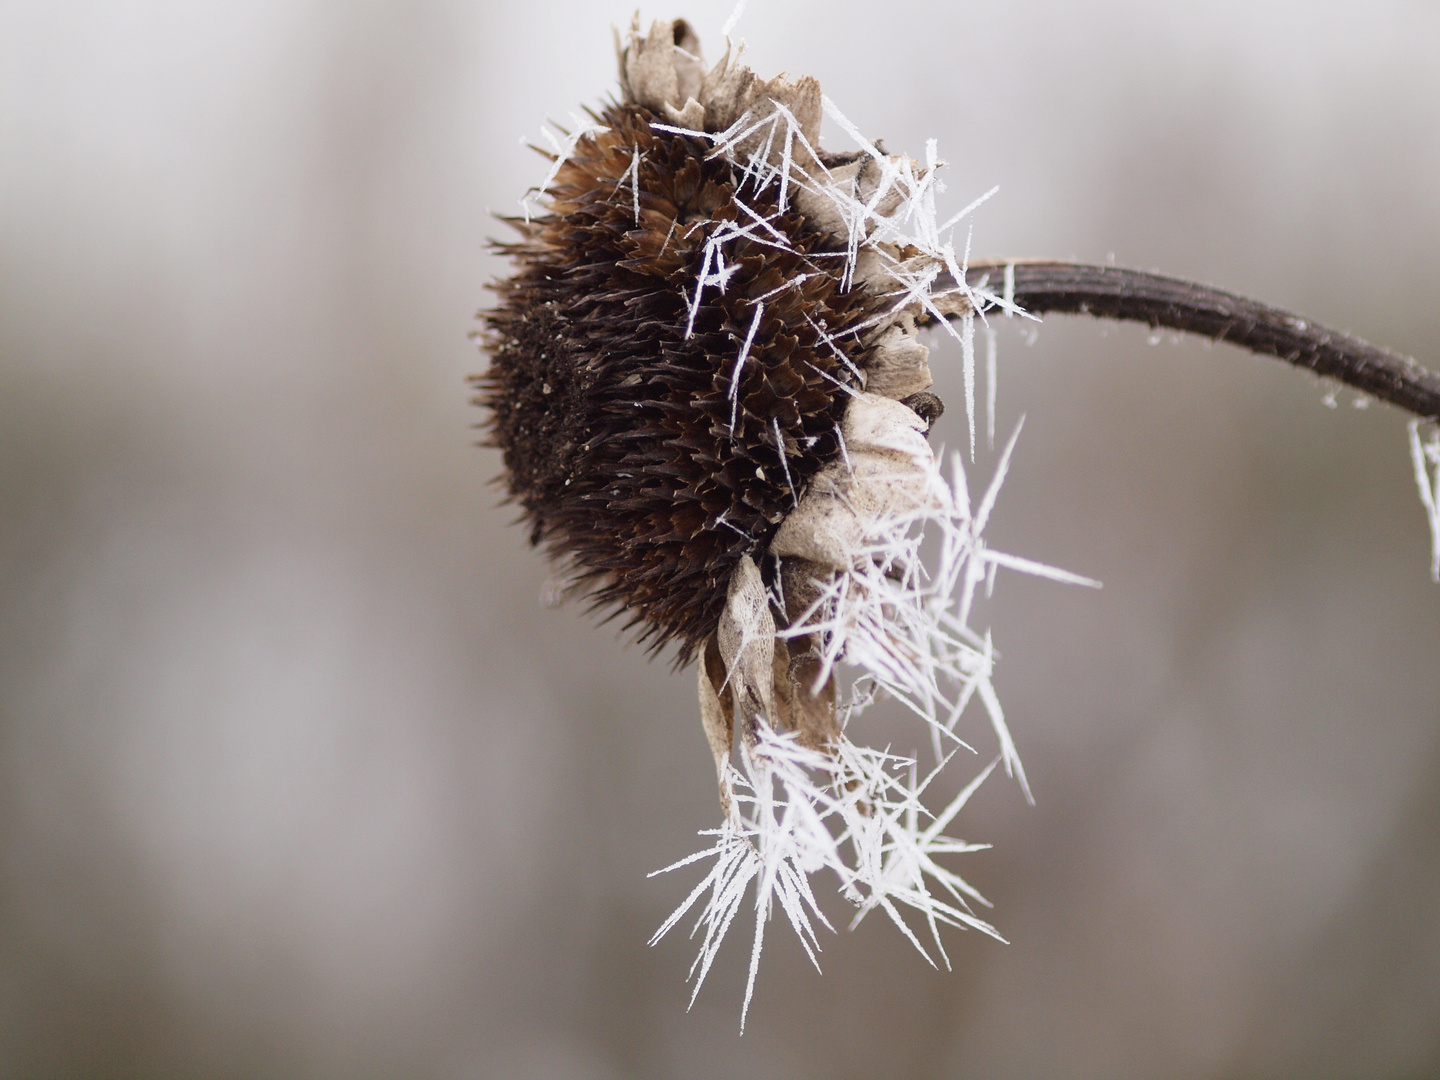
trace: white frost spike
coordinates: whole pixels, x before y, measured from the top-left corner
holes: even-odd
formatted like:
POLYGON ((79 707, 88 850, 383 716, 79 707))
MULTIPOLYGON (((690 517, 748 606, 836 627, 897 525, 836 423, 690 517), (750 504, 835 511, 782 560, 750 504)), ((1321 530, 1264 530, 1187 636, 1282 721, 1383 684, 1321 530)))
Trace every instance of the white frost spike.
POLYGON ((879 843, 866 844, 867 852, 879 860, 871 869, 870 891, 850 925, 853 930, 876 907, 884 910, 927 960, 931 959, 899 915, 891 899, 898 898, 924 915, 933 940, 948 970, 950 964, 939 935, 939 922, 972 927, 999 938, 994 928, 973 916, 966 899, 990 906, 983 896, 962 878, 935 862, 935 856, 988 849, 989 845, 967 843, 943 836, 944 831, 999 762, 996 758, 942 810, 922 827, 921 817, 931 818, 919 797, 948 762, 948 757, 922 782, 918 782, 915 762, 909 764, 908 785, 901 789, 904 796, 891 803, 900 813, 868 815, 862 823, 885 836, 879 843), (938 883, 955 903, 930 897, 926 877, 938 883))
POLYGON ((939 227, 939 232, 944 232, 952 228, 1000 191, 998 185, 990 189, 981 196, 977 198, 939 227))
POLYGON ((976 428, 975 405, 975 387, 974 314, 967 314, 962 319, 961 337, 964 384, 970 446, 970 459, 973 464, 975 458, 976 428))
MULTIPOLYGON (((543 198, 549 187, 554 181, 562 167, 581 139, 604 133, 610 130, 603 125, 585 120, 572 113, 570 118, 575 127, 562 144, 548 128, 543 128, 540 133, 554 148, 555 158, 543 181, 533 192, 534 197, 543 198)), ((520 202, 527 224, 531 221, 532 208, 530 202, 531 194, 527 194, 520 202)))
POLYGON ((738 0, 723 26, 720 35, 728 41, 735 27, 743 16, 748 0, 738 0))
POLYGON ((626 174, 629 179, 632 191, 633 217, 636 225, 640 225, 640 194, 639 169, 642 155, 638 147, 633 147, 632 162, 626 174))
POLYGON ((738 390, 741 373, 762 317, 764 306, 764 302, 757 302, 752 320, 734 367, 729 394, 731 405, 729 433, 733 439, 738 407, 738 390))
POLYGON ((754 929, 741 1026, 742 1032, 753 993, 766 926, 777 903, 818 971, 816 921, 832 930, 810 886, 810 875, 827 869, 836 875, 840 892, 858 906, 857 921, 871 910, 883 909, 927 960, 931 958, 900 912, 904 906, 921 915, 940 953, 939 925, 970 927, 999 938, 994 928, 973 914, 968 902, 986 903, 980 893, 937 858, 986 848, 943 835, 955 816, 995 765, 990 765, 936 817, 919 800, 940 767, 919 783, 914 759, 853 744, 842 735, 827 754, 804 748, 793 735, 780 734, 761 724, 753 748, 741 747, 742 772, 727 764, 726 781, 736 810, 719 829, 700 834, 716 838, 710 847, 654 873, 666 873, 706 859, 716 860, 706 875, 650 939, 655 945, 704 899, 691 937, 702 932, 700 949, 690 973, 695 982, 691 1005, 754 882, 754 929))
POLYGON ((987 324, 985 328, 986 344, 987 426, 987 448, 993 450, 994 444, 996 414, 998 373, 997 338, 994 328, 987 324))
POLYGON ((1422 444, 1420 433, 1420 421, 1412 420, 1408 426, 1412 457, 1417 485, 1422 503, 1426 511, 1432 542, 1432 579, 1440 584, 1440 432, 1432 434, 1429 441, 1422 444))

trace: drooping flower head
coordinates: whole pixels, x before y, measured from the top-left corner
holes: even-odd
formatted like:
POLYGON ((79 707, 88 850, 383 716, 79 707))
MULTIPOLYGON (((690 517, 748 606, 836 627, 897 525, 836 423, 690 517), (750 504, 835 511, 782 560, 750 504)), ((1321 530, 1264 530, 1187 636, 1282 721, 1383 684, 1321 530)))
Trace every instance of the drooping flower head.
POLYGON ((569 563, 600 604, 618 604, 656 647, 673 642, 687 661, 713 632, 741 558, 762 559, 777 530, 824 464, 839 458, 846 405, 860 392, 907 398, 929 387, 924 347, 914 341, 914 310, 894 311, 893 281, 856 280, 860 253, 839 212, 861 213, 881 171, 868 155, 816 156, 822 96, 814 79, 762 81, 727 59, 708 73, 694 60, 699 46, 686 24, 678 21, 631 40, 622 58, 623 100, 606 108, 560 157, 542 192, 550 212, 516 224, 524 239, 505 247, 519 271, 500 287, 502 306, 488 317, 494 361, 482 384, 514 494, 532 523, 532 537, 569 563), (845 185, 843 203, 825 189, 845 185))
POLYGON ((619 50, 622 96, 556 148, 550 172, 514 224, 521 240, 500 246, 516 265, 486 323, 491 369, 478 381, 511 496, 523 509, 532 533, 597 605, 625 613, 641 639, 697 664, 701 719, 715 757, 725 815, 712 871, 676 917, 708 890, 700 979, 753 880, 757 907, 755 959, 771 904, 778 899, 802 939, 815 944, 807 911, 823 919, 807 880, 827 868, 859 911, 884 910, 920 948, 896 904, 919 911, 939 946, 939 923, 990 929, 969 908, 979 895, 935 858, 973 848, 942 834, 964 801, 933 818, 915 759, 861 747, 849 737, 849 721, 880 694, 899 699, 926 722, 941 765, 960 745, 955 724, 972 699, 989 713, 1007 770, 1024 779, 990 680, 994 650, 968 623, 974 589, 1002 563, 1073 579, 987 550, 981 538, 996 488, 972 508, 958 454, 946 478, 926 438, 939 411, 920 329, 930 322, 947 326, 961 343, 974 451, 974 318, 990 306, 1018 310, 1006 297, 968 283, 953 232, 973 206, 942 223, 935 212, 939 164, 933 140, 923 163, 887 152, 855 131, 810 78, 762 80, 730 54, 708 69, 686 22, 632 28, 619 50), (820 150, 820 125, 826 112, 859 146, 845 155, 820 150), (939 555, 925 564, 920 541, 935 538, 939 555))

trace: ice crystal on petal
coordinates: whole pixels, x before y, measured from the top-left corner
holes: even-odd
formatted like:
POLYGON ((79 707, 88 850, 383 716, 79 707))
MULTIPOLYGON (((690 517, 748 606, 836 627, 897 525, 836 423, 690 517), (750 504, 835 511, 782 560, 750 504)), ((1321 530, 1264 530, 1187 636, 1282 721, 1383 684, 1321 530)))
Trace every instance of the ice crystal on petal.
POLYGON ((980 893, 940 859, 987 848, 947 834, 973 792, 999 763, 1031 794, 992 681, 996 655, 989 636, 968 625, 976 589, 1002 566, 1068 583, 1099 584, 1038 562, 990 550, 982 538, 1020 430, 1016 428, 979 503, 972 507, 961 455, 953 453, 948 480, 933 456, 923 466, 918 487, 913 469, 866 479, 913 492, 912 501, 879 518, 853 553, 852 567, 823 585, 819 598, 777 638, 819 637, 822 660, 817 687, 839 669, 850 675, 841 735, 822 751, 803 746, 795 734, 777 732, 759 715, 753 739, 739 746, 740 769, 726 762, 723 775, 730 813, 710 846, 659 873, 713 858, 712 868, 651 939, 656 943, 699 904, 700 949, 691 971, 695 997, 754 883, 754 929, 741 1025, 749 1011, 767 924, 777 903, 818 969, 816 922, 829 927, 808 879, 819 871, 833 873, 838 892, 858 908, 852 926, 872 911, 881 910, 932 966, 937 961, 904 914, 918 915, 941 963, 949 964, 940 936, 941 926, 975 929, 1003 940, 995 928, 975 914, 971 904, 988 905, 980 893), (935 766, 922 776, 917 759, 855 742, 856 718, 882 694, 894 698, 925 722, 937 757, 935 766), (999 755, 937 814, 924 804, 926 791, 965 744, 955 732, 959 718, 978 697, 999 743, 999 755))
POLYGON ((839 662, 859 672, 856 683, 870 683, 903 704, 928 724, 938 756, 941 745, 959 743, 955 725, 973 697, 979 696, 999 742, 1006 772, 1018 779, 1028 798, 1032 796, 991 679, 995 658, 988 632, 982 635, 968 626, 976 588, 1001 566, 1067 583, 1098 587, 1098 582, 1035 561, 990 550, 982 539, 1020 431, 1018 424, 988 487, 973 514, 960 454, 952 455, 952 477, 947 481, 936 458, 925 472, 923 491, 910 508, 882 517, 857 551, 853 568, 830 581, 810 609, 779 635, 787 638, 819 633, 822 640, 822 669, 816 681, 822 684, 839 662), (933 537, 937 549, 928 564, 921 551, 928 537, 933 537))

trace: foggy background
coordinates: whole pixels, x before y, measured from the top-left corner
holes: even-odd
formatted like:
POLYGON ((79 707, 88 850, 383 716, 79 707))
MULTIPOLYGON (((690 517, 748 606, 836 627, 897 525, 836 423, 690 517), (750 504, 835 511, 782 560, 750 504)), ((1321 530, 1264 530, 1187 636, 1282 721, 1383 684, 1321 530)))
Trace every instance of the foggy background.
MULTIPOLYGON (((1440 1072, 1440 604, 1399 412, 1367 408, 1268 358, 1055 316, 1030 345, 1012 324, 1000 329, 999 432, 1028 416, 990 534, 995 546, 1104 580, 1100 593, 1004 574, 980 616, 1003 654, 996 680, 1038 801, 993 776, 956 828, 996 847, 963 862, 1010 946, 967 932, 945 937, 956 970, 935 973, 882 918, 822 939, 822 976, 775 923, 744 1039, 736 1036, 749 928, 739 927, 688 1015, 684 934, 644 944, 700 874, 644 875, 690 852, 719 817, 689 669, 676 674, 574 607, 548 611, 538 599, 547 568, 497 501, 498 454, 479 449, 465 376, 485 366, 467 335, 503 264, 484 248, 545 164, 519 143, 616 90, 610 25, 629 22, 629 2, 60 2, 0 4, 0 1075, 7 1077, 803 1078, 1433 1076, 1440 1072)), ((1430 2, 803 3, 753 0, 736 29, 758 73, 811 73, 862 131, 918 156, 938 136, 952 211, 999 183, 975 222, 977 255, 1056 255, 1166 270, 1260 297, 1440 365, 1440 8, 1430 2)), ((932 362, 950 409, 937 440, 963 440, 958 349, 938 337, 932 362)), ((691 18, 713 63, 730 0, 642 12, 691 18)), ((848 915, 820 880, 832 920, 848 915)))

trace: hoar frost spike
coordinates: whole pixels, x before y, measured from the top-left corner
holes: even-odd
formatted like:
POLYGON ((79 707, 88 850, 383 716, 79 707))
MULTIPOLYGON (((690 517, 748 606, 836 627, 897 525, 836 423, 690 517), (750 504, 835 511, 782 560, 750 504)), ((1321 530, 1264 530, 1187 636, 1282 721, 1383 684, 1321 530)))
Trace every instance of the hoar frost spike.
POLYGON ((997 932, 974 913, 984 900, 947 862, 978 847, 947 835, 960 808, 997 763, 1030 793, 992 681, 996 650, 970 623, 975 592, 1000 566, 1083 585, 1090 580, 988 548, 982 537, 1015 441, 1012 437, 984 494, 972 499, 960 454, 941 464, 926 438, 943 405, 933 393, 923 328, 942 325, 961 345, 971 458, 975 440, 974 322, 992 312, 1028 318, 1045 311, 1082 312, 1202 333, 1292 361, 1430 418, 1440 413, 1440 380, 1409 361, 1263 305, 1158 275, 1056 262, 969 260, 968 216, 992 191, 947 219, 936 211, 940 164, 933 139, 921 161, 889 153, 855 129, 809 77, 761 79, 730 50, 710 68, 687 22, 657 22, 644 34, 636 20, 618 45, 621 97, 555 143, 548 174, 511 223, 520 239, 498 246, 516 265, 482 334, 492 365, 476 380, 510 493, 571 590, 628 619, 641 640, 697 664, 700 718, 716 762, 724 818, 711 847, 668 869, 709 860, 709 872, 655 937, 698 909, 696 992, 741 908, 754 910, 747 1011, 767 922, 777 903, 814 960, 825 918, 810 881, 828 869, 860 918, 880 910, 930 962, 945 961, 940 925, 997 932), (985 713, 999 745, 996 762, 939 810, 925 797, 933 780, 961 749, 959 719, 973 705, 985 713), (934 764, 854 742, 854 718, 882 695, 899 701, 919 718, 934 764), (827 116, 859 149, 838 155, 821 149, 820 125, 827 116))

